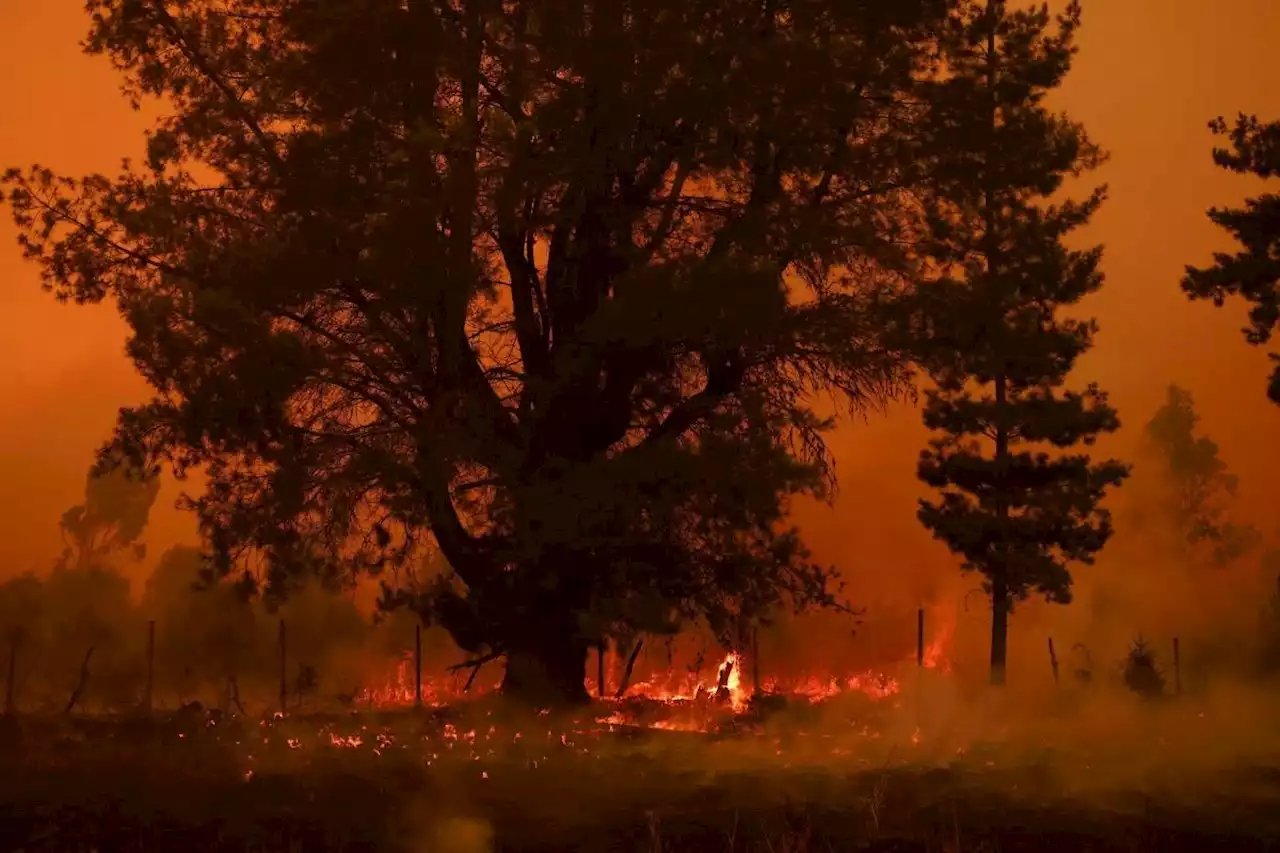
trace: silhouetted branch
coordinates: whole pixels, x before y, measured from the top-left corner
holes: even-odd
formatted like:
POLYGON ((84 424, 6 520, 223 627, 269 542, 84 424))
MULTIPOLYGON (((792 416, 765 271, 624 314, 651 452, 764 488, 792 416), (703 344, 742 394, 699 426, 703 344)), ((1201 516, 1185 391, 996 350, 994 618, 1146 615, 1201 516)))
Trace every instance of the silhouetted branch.
POLYGON ((643 644, 643 636, 637 640, 637 642, 628 659, 618 690, 616 691, 615 698, 622 698, 629 686, 633 671, 643 644))
POLYGON ((87 687, 90 676, 89 664, 95 647, 90 646, 87 651, 81 665, 78 683, 73 691, 69 700, 64 710, 64 714, 70 714, 74 707, 80 702, 87 687))

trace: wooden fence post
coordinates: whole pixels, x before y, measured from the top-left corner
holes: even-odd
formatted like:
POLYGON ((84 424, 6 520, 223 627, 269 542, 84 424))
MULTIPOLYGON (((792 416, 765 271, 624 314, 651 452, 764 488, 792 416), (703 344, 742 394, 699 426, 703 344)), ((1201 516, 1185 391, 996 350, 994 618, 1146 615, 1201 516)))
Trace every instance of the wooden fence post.
POLYGON ((287 698, 288 694, 287 677, 287 659, 286 655, 287 645, 286 625, 285 620, 281 616, 278 631, 280 676, 279 691, 280 714, 287 713, 287 698))
POLYGON ((148 624, 146 674, 146 682, 144 702, 145 714, 151 715, 153 708, 154 668, 155 634, 156 620, 150 620, 148 624))
POLYGON ((10 633, 9 644, 8 668, 6 679, 4 713, 8 717, 16 712, 14 696, 15 692, 17 648, 20 636, 16 630, 10 633))
POLYGON ((1175 695, 1180 695, 1182 687, 1180 669, 1180 651, 1179 638, 1175 636, 1173 640, 1174 687, 1174 691, 1175 695))
POLYGON ((597 674, 598 698, 603 699, 605 696, 606 687, 605 680, 605 663, 606 641, 602 640, 597 645, 597 674))
POLYGON ((925 621, 925 613, 924 608, 919 608, 917 615, 917 663, 918 667, 923 667, 925 650, 924 643, 925 621))
POLYGON ((414 706, 419 709, 422 705, 422 627, 421 622, 415 623, 415 689, 414 706))
POLYGON ((752 628, 751 641, 752 673, 753 693, 757 695, 761 694, 761 674, 758 629, 758 625, 752 628))
POLYGON ((1059 662, 1056 656, 1054 644, 1052 637, 1048 637, 1048 649, 1054 682, 1056 687, 1059 683, 1059 662))

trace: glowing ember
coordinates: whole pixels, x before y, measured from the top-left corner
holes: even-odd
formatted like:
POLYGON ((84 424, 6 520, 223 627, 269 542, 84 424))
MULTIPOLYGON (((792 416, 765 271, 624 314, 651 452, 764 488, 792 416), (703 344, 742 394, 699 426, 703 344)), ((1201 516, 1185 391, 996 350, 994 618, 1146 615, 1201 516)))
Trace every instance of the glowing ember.
POLYGON ((663 720, 657 721, 651 724, 650 728, 661 730, 676 731, 687 731, 694 732, 703 730, 704 726, 693 720, 663 720))

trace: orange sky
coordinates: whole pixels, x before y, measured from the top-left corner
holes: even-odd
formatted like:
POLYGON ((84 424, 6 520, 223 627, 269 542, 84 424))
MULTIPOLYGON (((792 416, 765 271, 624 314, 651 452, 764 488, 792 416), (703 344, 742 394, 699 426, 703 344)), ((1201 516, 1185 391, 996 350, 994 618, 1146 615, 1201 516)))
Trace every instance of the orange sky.
MULTIPOLYGON (((1209 160, 1208 118, 1243 110, 1280 118, 1280 63, 1267 61, 1280 34, 1280 0, 1086 0, 1079 62, 1060 101, 1114 156, 1100 176, 1111 185, 1111 199, 1092 228, 1091 237, 1106 244, 1107 287, 1090 305, 1104 327, 1099 343, 1078 374, 1103 383, 1131 428, 1140 425, 1159 403, 1166 383, 1176 380, 1194 391, 1207 431, 1223 445, 1224 456, 1243 478, 1242 491, 1261 516, 1280 469, 1280 452, 1272 439, 1280 422, 1280 410, 1265 401, 1266 357, 1243 343, 1239 333, 1243 312, 1187 302, 1176 286, 1184 263, 1202 263, 1224 241, 1203 215, 1207 206, 1240 201, 1257 183, 1217 171, 1209 160)), ((38 289, 35 270, 20 259, 6 211, 0 218, 0 458, 0 575, 46 565, 58 549, 57 517, 80 498, 84 474, 97 444, 108 434, 118 406, 141 400, 146 390, 123 356, 124 327, 109 307, 81 308, 60 305, 38 289)), ((114 171, 121 157, 140 153, 142 121, 117 94, 117 80, 105 62, 81 56, 77 44, 87 28, 81 0, 0 0, 0 79, 11 82, 0 115, 0 168, 38 161, 61 172, 114 171)), ((807 532, 822 556, 845 565, 852 580, 876 586, 880 594, 913 597, 927 593, 923 580, 946 571, 948 555, 931 542, 915 520, 914 460, 924 438, 916 413, 904 409, 843 430, 837 439, 843 493, 833 512, 804 513, 807 532), (870 581, 892 569, 893 583, 870 581)), ((154 551, 191 534, 192 522, 169 508, 176 489, 165 489, 148 538, 154 551)))

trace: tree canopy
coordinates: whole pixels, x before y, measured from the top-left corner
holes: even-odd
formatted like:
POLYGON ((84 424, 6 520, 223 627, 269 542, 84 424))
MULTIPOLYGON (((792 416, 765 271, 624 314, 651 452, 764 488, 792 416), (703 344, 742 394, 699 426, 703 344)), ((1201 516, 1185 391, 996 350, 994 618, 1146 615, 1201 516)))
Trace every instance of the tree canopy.
POLYGON ((63 567, 104 569, 121 556, 139 560, 145 557, 145 545, 139 541, 160 488, 160 479, 147 473, 118 467, 110 470, 95 470, 87 475, 84 502, 67 509, 60 521, 65 547, 58 564, 63 567))
POLYGON ((1110 514, 1098 504, 1105 491, 1125 479, 1127 467, 1113 460, 1095 462, 1086 454, 1067 450, 1118 428, 1119 422, 1104 393, 1092 384, 1079 392, 1064 388, 1077 357, 1091 346, 1096 327, 1093 321, 1067 318, 1058 312, 1101 287, 1100 249, 1069 249, 1063 239, 1088 221, 1105 197, 1101 188, 1082 201, 1049 202, 1068 177, 1097 167, 1103 155, 1079 124, 1050 111, 1043 100, 1069 72, 1082 9, 1073 1, 1055 22, 1045 6, 1010 11, 1001 0, 963 3, 942 45, 949 78, 935 89, 931 115, 932 139, 953 152, 941 162, 929 237, 935 277, 922 292, 927 323, 920 333, 931 350, 928 361, 936 386, 928 392, 923 421, 938 434, 919 458, 919 477, 941 495, 920 501, 919 520, 982 576, 993 603, 991 674, 995 683, 1004 681, 1008 613, 1013 603, 1035 592, 1059 603, 1071 600, 1071 562, 1089 563, 1111 534, 1110 514))
POLYGON ((135 651, 140 649, 141 635, 134 628, 130 581, 119 571, 121 561, 137 562, 146 555, 141 539, 159 488, 159 479, 118 468, 106 473, 91 470, 86 481, 84 502, 68 509, 59 520, 66 547, 48 576, 22 575, 0 584, 0 631, 22 646, 22 660, 34 662, 26 669, 46 692, 51 686, 69 690, 77 671, 95 652, 94 667, 100 679, 111 684, 104 699, 129 705, 136 699, 135 688, 141 687, 141 672, 135 651))
POLYGON ((813 562, 784 517, 788 495, 825 493, 832 472, 814 394, 832 391, 856 408, 879 403, 907 388, 907 354, 884 335, 879 310, 909 284, 909 242, 923 158, 914 130, 926 108, 918 86, 936 70, 934 43, 949 0, 639 0, 630 3, 539 0, 92 0, 87 51, 111 58, 134 102, 157 97, 165 112, 148 134, 147 158, 112 177, 62 178, 43 166, 7 173, 8 196, 25 250, 57 297, 82 303, 114 298, 132 330, 127 350, 155 396, 122 413, 112 449, 140 468, 204 469, 208 491, 190 498, 222 572, 253 556, 267 561, 269 586, 307 572, 340 576, 409 564, 427 543, 441 551, 453 572, 415 600, 470 650, 506 654, 511 689, 581 695, 585 645, 612 624, 649 631, 700 618, 720 632, 778 602, 829 602, 828 569, 813 562))
MULTIPOLYGON (((1228 297, 1240 297, 1250 304, 1249 326, 1244 329, 1245 338, 1251 345, 1264 345, 1269 341, 1280 318, 1280 194, 1266 193, 1246 200, 1241 208, 1212 208, 1208 213, 1209 219, 1232 236, 1240 247, 1236 253, 1216 252, 1212 267, 1187 266, 1181 289, 1192 299, 1209 299, 1220 308, 1228 297)), ((1280 122, 1262 123, 1256 116, 1240 115, 1232 126, 1220 116, 1208 125, 1215 135, 1227 137, 1230 147, 1213 149, 1213 160, 1222 169, 1267 179, 1280 175, 1280 122)), ((1280 364, 1273 370, 1267 395, 1273 402, 1280 403, 1280 368, 1280 364)), ((1280 361, 1280 356, 1271 354, 1272 361, 1280 361)))
POLYGON ((1166 401, 1145 426, 1145 437, 1158 455, 1161 474, 1169 491, 1169 498, 1163 514, 1185 546, 1192 549, 1208 547, 1210 559, 1221 566, 1253 549, 1261 540, 1260 534, 1252 527, 1230 521, 1228 510, 1238 488, 1238 478, 1230 473, 1216 443, 1197 431, 1199 419, 1191 393, 1175 384, 1167 389, 1166 401))

